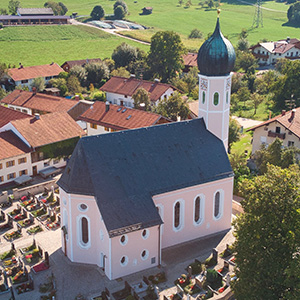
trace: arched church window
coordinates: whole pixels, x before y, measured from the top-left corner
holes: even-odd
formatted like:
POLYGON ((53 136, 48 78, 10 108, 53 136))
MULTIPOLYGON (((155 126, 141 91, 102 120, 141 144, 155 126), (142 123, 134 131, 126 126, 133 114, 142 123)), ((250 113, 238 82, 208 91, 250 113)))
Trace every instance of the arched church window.
POLYGON ((83 217, 82 216, 81 223, 81 230, 82 238, 81 236, 82 242, 82 243, 87 244, 89 241, 88 223, 88 222, 87 218, 83 217))
POLYGON ((179 201, 175 204, 174 213, 174 226, 177 230, 179 228, 180 224, 180 203, 179 201))
POLYGON ((205 104, 205 97, 206 95, 204 91, 202 93, 202 103, 205 104))
POLYGON ((221 202, 220 195, 221 197, 219 190, 217 193, 216 191, 214 202, 214 216, 217 220, 220 216, 220 203, 221 205, 220 200, 221 202))
POLYGON ((229 102, 229 92, 227 90, 226 95, 226 104, 230 103, 229 102))
POLYGON ((216 107, 219 103, 219 93, 217 92, 215 92, 213 98, 213 102, 216 107))

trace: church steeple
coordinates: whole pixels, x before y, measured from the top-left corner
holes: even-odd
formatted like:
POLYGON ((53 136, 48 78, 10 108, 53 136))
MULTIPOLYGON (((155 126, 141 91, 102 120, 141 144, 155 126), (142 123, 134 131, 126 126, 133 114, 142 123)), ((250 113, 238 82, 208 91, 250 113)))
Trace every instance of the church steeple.
POLYGON ((231 76, 235 61, 235 52, 233 47, 229 40, 224 37, 220 29, 219 15, 214 32, 210 38, 203 43, 199 50, 197 59, 199 71, 199 117, 203 117, 208 130, 209 130, 222 140, 227 151, 228 145, 229 115, 230 111, 231 76))

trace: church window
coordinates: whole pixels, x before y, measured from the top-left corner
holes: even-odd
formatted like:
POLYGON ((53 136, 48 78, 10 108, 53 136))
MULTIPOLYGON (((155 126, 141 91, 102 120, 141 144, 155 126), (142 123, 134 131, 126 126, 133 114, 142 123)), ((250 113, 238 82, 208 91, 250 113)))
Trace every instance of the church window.
POLYGON ((82 204, 79 205, 78 208, 81 212, 82 210, 82 212, 87 210, 88 209, 87 205, 82 203, 82 204))
POLYGON ((88 222, 87 218, 83 217, 82 216, 81 223, 81 239, 83 244, 87 244, 89 241, 89 235, 88 226, 88 222))
POLYGON ((143 239, 147 239, 149 235, 149 230, 148 229, 144 229, 142 232, 142 237, 143 239))
POLYGON ((174 217, 174 227, 177 228, 179 227, 180 223, 180 202, 178 202, 175 204, 174 217))
POLYGON ((122 245, 126 245, 128 241, 128 236, 126 235, 122 235, 120 239, 121 246, 122 245))
POLYGON ((221 218, 223 209, 223 191, 218 190, 214 195, 214 201, 213 205, 214 211, 213 216, 215 220, 217 220, 221 218))
POLYGON ((147 250, 143 250, 141 254, 141 256, 142 260, 146 260, 147 259, 149 255, 149 251, 147 250))
POLYGON ((121 266, 126 266, 128 262, 128 257, 127 256, 123 256, 120 261, 121 266))
POLYGON ((184 204, 183 200, 177 200, 173 207, 173 229, 174 231, 178 231, 182 229, 183 228, 184 218, 184 204))
POLYGON ((213 102, 216 107, 219 103, 219 93, 217 92, 215 92, 213 98, 213 102))
POLYGON ((205 97, 206 95, 204 91, 202 93, 202 103, 205 104, 205 97))
POLYGON ((199 225, 203 222, 204 218, 204 195, 200 195, 196 197, 194 201, 194 225, 199 225))

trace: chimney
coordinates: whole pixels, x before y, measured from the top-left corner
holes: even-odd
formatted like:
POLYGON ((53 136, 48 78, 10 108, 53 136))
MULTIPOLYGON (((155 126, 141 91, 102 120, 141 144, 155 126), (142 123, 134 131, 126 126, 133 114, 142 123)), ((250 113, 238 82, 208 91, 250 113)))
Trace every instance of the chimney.
POLYGON ((130 74, 130 78, 135 78, 136 77, 135 74, 130 74))
POLYGON ((282 115, 283 117, 286 113, 286 110, 282 110, 281 116, 282 115))
POLYGON ((86 62, 87 65, 89 63, 89 59, 87 57, 86 62))
POLYGON ((110 102, 108 101, 105 102, 106 108, 106 112, 108 112, 110 108, 110 102))
POLYGON ((291 114, 291 120, 294 119, 296 111, 296 109, 292 109, 291 114))
POLYGON ((79 101, 80 99, 79 95, 75 95, 74 98, 75 100, 79 101))
POLYGON ((19 69, 22 69, 23 67, 23 66, 20 62, 19 64, 19 69))
POLYGON ((35 113, 34 116, 36 120, 39 120, 40 119, 40 115, 37 113, 35 113))
POLYGON ((290 37, 287 37, 286 41, 289 45, 290 41, 290 37))
POLYGON ((32 87, 32 90, 34 96, 37 92, 37 91, 36 87, 32 87))
POLYGON ((155 78, 154 81, 155 83, 159 83, 160 81, 160 79, 155 78))

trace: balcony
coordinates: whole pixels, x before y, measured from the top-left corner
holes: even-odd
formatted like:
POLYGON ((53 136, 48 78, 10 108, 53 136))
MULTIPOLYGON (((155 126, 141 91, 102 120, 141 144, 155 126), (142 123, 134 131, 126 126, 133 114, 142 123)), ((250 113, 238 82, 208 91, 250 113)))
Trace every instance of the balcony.
POLYGON ((268 137, 272 137, 276 138, 277 137, 280 139, 284 140, 285 139, 286 133, 278 133, 270 131, 268 131, 268 137))

